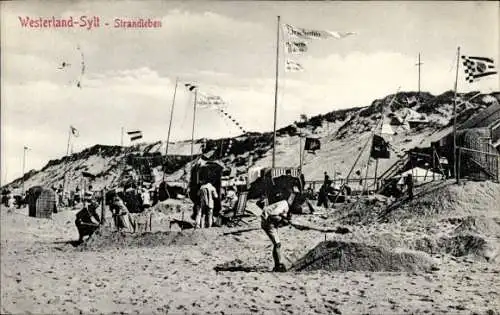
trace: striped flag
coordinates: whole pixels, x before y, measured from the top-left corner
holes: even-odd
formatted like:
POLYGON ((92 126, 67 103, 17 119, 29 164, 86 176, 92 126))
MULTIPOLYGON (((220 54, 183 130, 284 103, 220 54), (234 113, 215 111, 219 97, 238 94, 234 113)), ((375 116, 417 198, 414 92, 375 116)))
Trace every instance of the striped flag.
POLYGON ((286 43, 285 41, 286 48, 286 52, 290 54, 298 54, 302 53, 307 52, 308 48, 307 43, 303 41, 287 41, 286 43))
POLYGON ((303 39, 328 39, 332 38, 337 39, 341 39, 347 37, 347 36, 357 34, 353 32, 341 32, 322 30, 315 30, 300 28, 287 24, 286 23, 285 27, 288 34, 291 37, 303 39))
POLYGON ((478 80, 483 77, 496 74, 498 73, 495 69, 494 60, 490 58, 482 57, 465 56, 461 56, 463 60, 464 69, 466 76, 465 78, 467 82, 471 83, 478 80))
POLYGON ((286 60, 285 69, 286 72, 300 72, 304 70, 304 68, 298 63, 292 60, 286 60))
POLYGON ((128 131, 127 133, 130 137, 130 141, 134 141, 140 139, 142 139, 143 135, 142 136, 142 131, 141 131, 135 130, 137 131, 128 131))
POLYGON ((70 125, 70 129, 73 136, 78 137, 79 137, 79 132, 75 127, 71 126, 70 125))

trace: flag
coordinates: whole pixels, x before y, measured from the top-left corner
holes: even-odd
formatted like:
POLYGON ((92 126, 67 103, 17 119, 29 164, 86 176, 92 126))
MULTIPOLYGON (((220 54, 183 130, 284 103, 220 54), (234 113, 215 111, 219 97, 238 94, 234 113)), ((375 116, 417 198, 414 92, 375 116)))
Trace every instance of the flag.
POLYGON ((471 83, 477 80, 482 77, 496 74, 497 72, 495 69, 495 67, 493 59, 484 57, 462 56, 465 74, 466 74, 466 81, 471 83))
POLYGON ((72 135, 76 136, 74 137, 79 137, 79 132, 75 127, 71 126, 70 127, 70 128, 72 135))
POLYGON ((386 159, 390 158, 389 145, 390 144, 381 137, 382 136, 374 135, 373 138, 371 150, 370 155, 372 158, 379 159, 386 159))
POLYGON ((126 133, 130 136, 130 141, 134 141, 142 138, 143 137, 142 132, 143 131, 136 131, 130 131, 126 133))
POLYGON ((353 32, 339 32, 323 30, 315 30, 300 28, 287 24, 285 25, 288 35, 291 37, 303 39, 328 39, 330 38, 341 39, 350 35, 357 34, 353 32))
POLYGON ((307 43, 302 41, 287 41, 286 43, 285 41, 286 48, 286 52, 290 54, 299 54, 307 51, 308 50, 307 43))
POLYGON ((319 139, 315 138, 306 138, 305 147, 304 145, 304 150, 309 151, 313 151, 313 152, 320 149, 321 148, 321 144, 319 139))
POLYGON ((217 107, 221 106, 225 104, 223 100, 220 96, 207 95, 199 93, 198 96, 197 105, 200 107, 210 108, 213 107, 217 107))
POLYGON ((290 72, 300 72, 304 70, 304 68, 298 63, 292 60, 286 60, 285 71, 290 72))
POLYGON ((185 84, 186 88, 188 88, 189 91, 192 91, 198 87, 194 85, 189 83, 187 83, 185 84))

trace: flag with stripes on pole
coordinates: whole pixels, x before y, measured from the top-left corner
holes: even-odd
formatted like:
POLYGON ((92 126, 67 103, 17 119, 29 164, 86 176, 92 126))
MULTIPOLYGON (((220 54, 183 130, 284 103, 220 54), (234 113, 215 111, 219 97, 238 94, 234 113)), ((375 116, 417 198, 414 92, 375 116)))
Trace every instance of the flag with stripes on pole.
POLYGON ((143 138, 143 136, 142 131, 136 130, 132 131, 128 131, 127 133, 130 137, 130 141, 133 141, 138 140, 143 138))

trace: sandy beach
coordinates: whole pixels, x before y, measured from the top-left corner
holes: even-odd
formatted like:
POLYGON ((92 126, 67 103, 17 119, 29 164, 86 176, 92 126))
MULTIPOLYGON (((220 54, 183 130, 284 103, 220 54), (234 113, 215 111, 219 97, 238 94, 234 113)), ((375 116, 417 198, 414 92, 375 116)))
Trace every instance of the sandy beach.
MULTIPOLYGON (((28 218, 25 210, 2 209, 2 284, 1 289, 2 313, 54 313, 107 314, 111 313, 142 314, 158 313, 181 314, 262 314, 279 313, 302 314, 435 314, 440 313, 463 314, 497 314, 499 308, 500 266, 495 256, 499 238, 498 211, 468 207, 468 214, 489 215, 494 225, 482 231, 490 252, 484 250, 468 255, 449 254, 438 250, 433 254, 418 252, 431 264, 429 269, 416 265, 412 271, 394 272, 354 270, 337 270, 293 271, 282 273, 272 273, 271 245, 265 234, 259 229, 237 234, 224 234, 239 229, 257 228, 260 222, 255 219, 240 228, 215 228, 203 230, 169 230, 168 222, 172 218, 180 218, 179 207, 162 206, 172 213, 155 212, 152 233, 135 235, 118 233, 106 228, 91 240, 75 248, 68 241, 77 239, 77 233, 73 223, 75 211, 65 211, 55 214, 52 220, 28 218)), ((287 267, 291 267, 324 240, 377 246, 391 252, 416 250, 420 238, 450 235, 465 221, 448 220, 446 224, 440 218, 466 214, 463 210, 450 210, 438 216, 412 219, 412 225, 403 220, 393 223, 343 225, 351 232, 345 234, 327 233, 311 230, 302 231, 289 227, 280 229, 287 267)), ((313 215, 296 216, 294 221, 313 226, 333 227, 339 226, 341 209, 313 215)), ((342 267, 360 269, 365 265, 355 263, 365 258, 362 245, 342 267)), ((464 199, 479 186, 476 182, 460 188, 464 199)), ((383 263, 370 261, 372 268, 386 269, 383 263)), ((487 188, 496 192, 499 184, 488 183, 487 188)))

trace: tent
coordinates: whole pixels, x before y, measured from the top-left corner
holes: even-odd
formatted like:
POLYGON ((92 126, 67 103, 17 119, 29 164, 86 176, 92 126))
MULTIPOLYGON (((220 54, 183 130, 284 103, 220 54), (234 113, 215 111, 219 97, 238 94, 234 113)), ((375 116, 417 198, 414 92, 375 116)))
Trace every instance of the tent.
POLYGON ((421 183, 432 181, 434 179, 440 179, 443 175, 438 173, 433 172, 430 170, 418 167, 417 167, 410 169, 400 174, 401 177, 397 184, 403 184, 404 180, 404 179, 408 174, 412 174, 414 182, 421 183))
POLYGON ((261 171, 267 167, 263 167, 255 166, 248 169, 248 176, 247 176, 249 185, 250 184, 253 183, 255 180, 261 176, 261 171))
MULTIPOLYGON (((210 161, 201 157, 199 157, 192 167, 190 175, 189 188, 189 195, 190 199, 194 202, 195 206, 199 203, 198 197, 198 193, 201 186, 202 181, 206 179, 214 186, 219 196, 221 195, 221 179, 224 166, 221 162, 217 161, 210 161)), ((217 216, 221 208, 221 203, 220 198, 215 200, 214 211, 214 216, 217 216)))

